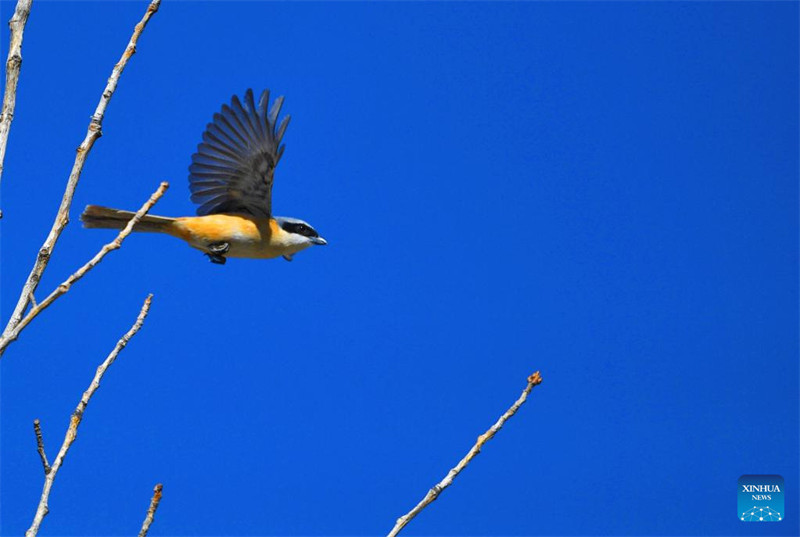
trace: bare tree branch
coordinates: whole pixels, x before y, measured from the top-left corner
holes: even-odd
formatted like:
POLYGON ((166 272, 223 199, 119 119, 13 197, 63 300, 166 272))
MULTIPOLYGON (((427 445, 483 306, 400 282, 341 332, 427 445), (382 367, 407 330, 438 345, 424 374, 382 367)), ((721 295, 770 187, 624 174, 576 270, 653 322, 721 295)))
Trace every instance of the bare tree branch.
POLYGON ((476 444, 471 448, 467 454, 455 467, 450 470, 443 480, 430 489, 424 498, 408 513, 398 519, 395 525, 387 537, 394 537, 399 534, 402 529, 429 504, 436 500, 443 490, 450 486, 459 473, 479 454, 482 447, 489 440, 500 430, 508 419, 513 416, 526 400, 532 389, 543 381, 538 371, 527 378, 527 385, 518 399, 499 419, 487 432, 478 437, 476 444))
POLYGON ((44 448, 43 436, 41 430, 40 423, 40 419, 34 419, 34 431, 37 443, 37 450, 42 462, 44 470, 45 475, 50 474, 51 468, 48 462, 44 448))
POLYGON ((150 527, 154 519, 155 513, 161 501, 163 485, 159 483, 154 488, 154 492, 146 516, 139 533, 139 537, 146 537, 150 527))
POLYGON ((158 188, 130 220, 113 241, 103 246, 97 254, 62 283, 41 302, 31 309, 25 317, 13 328, 7 333, 0 337, 0 358, 10 343, 17 339, 20 333, 32 320, 57 299, 68 292, 73 284, 79 280, 94 267, 110 252, 120 248, 123 240, 132 232, 133 228, 161 197, 169 186, 167 182, 162 182, 158 188))
MULTIPOLYGON (((21 50, 24 29, 31 9, 32 0, 18 0, 14 14, 9 22, 10 36, 9 51, 6 64, 5 90, 0 118, 0 182, 2 178, 3 166, 10 129, 14 114, 16 101, 16 94, 22 60, 21 50)), ((2 211, 0 211, 0 219, 2 216, 2 211)))
POLYGON ((32 525, 26 532, 25 537, 36 537, 42 521, 49 511, 48 502, 49 496, 53 483, 70 447, 76 438, 78 428, 82 420, 85 411, 90 400, 99 387, 101 381, 107 370, 130 340, 141 328, 150 308, 153 294, 147 296, 135 322, 128 332, 123 335, 106 359, 97 369, 91 384, 85 392, 71 417, 69 426, 64 440, 49 473, 46 475, 41 498, 32 525))
POLYGON ((114 67, 94 114, 91 119, 86 136, 77 150, 76 156, 58 212, 52 227, 45 241, 39 251, 33 267, 24 285, 19 299, 3 333, 6 337, 20 323, 43 274, 58 240, 69 221, 69 212, 74 194, 86 159, 95 142, 102 134, 101 128, 105 112, 127 62, 135 52, 138 39, 153 14, 158 10, 161 0, 151 0, 144 16, 136 26, 127 46, 120 59, 114 67))

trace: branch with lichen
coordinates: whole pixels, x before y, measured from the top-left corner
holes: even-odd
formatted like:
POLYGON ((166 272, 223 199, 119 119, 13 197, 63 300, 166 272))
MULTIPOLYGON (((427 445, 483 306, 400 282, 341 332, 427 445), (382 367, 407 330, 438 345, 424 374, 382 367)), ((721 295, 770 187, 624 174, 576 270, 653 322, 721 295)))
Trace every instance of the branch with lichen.
POLYGON ((527 378, 527 385, 518 399, 485 433, 478 437, 476 444, 472 447, 464 458, 453 468, 447 474, 444 479, 431 488, 423 499, 410 511, 398 519, 395 525, 387 537, 396 537, 404 527, 428 505, 438 498, 442 491, 451 485, 454 480, 464 469, 480 452, 485 443, 493 437, 502 428, 506 421, 514 415, 525 402, 532 389, 542 382, 542 377, 538 371, 527 378))
POLYGON ((103 246, 97 254, 62 283, 41 302, 35 305, 19 323, 7 333, 0 337, 0 357, 4 353, 9 344, 17 339, 21 331, 37 316, 57 299, 68 292, 74 284, 99 263, 110 252, 120 248, 123 241, 132 231, 134 227, 162 196, 169 186, 167 182, 162 182, 159 187, 129 221, 113 241, 103 246))
POLYGON ((24 317, 29 305, 34 301, 33 297, 59 238, 69 221, 69 213, 75 191, 87 158, 96 140, 102 136, 102 124, 106 110, 117 86, 121 75, 131 57, 135 52, 138 39, 152 16, 159 8, 161 0, 152 0, 140 22, 136 25, 129 41, 120 59, 115 65, 102 94, 98 105, 90 121, 86 136, 78 148, 76 156, 55 220, 47 237, 39 250, 33 267, 23 287, 18 301, 3 333, 4 337, 8 336, 20 323, 24 317))
POLYGON ((163 485, 159 483, 155 486, 152 498, 146 516, 139 533, 139 537, 146 537, 146 536, 153 521, 157 509, 160 503, 162 496, 163 485))
POLYGON ((88 388, 83 394, 75 410, 72 414, 66 435, 59 451, 51 467, 47 472, 46 457, 43 451, 43 445, 40 441, 41 434, 38 426, 35 421, 35 427, 37 431, 37 444, 41 449, 40 454, 46 469, 44 486, 32 525, 25 533, 25 537, 36 537, 42 521, 49 511, 48 499, 56 476, 69 450, 76 438, 78 429, 86 409, 92 397, 99 387, 102 379, 108 369, 115 360, 120 352, 126 347, 132 337, 140 330, 149 311, 152 299, 152 294, 147 296, 134 324, 120 339, 112 351, 97 369, 94 377, 88 388))
MULTIPOLYGON (((10 35, 9 50, 6 65, 5 89, 0 117, 0 182, 2 178, 3 168, 7 144, 16 104, 16 93, 21 69, 22 59, 21 50, 24 30, 31 8, 32 0, 18 0, 14 14, 9 21, 10 35)), ((2 211, 0 211, 0 219, 2 216, 2 211)))

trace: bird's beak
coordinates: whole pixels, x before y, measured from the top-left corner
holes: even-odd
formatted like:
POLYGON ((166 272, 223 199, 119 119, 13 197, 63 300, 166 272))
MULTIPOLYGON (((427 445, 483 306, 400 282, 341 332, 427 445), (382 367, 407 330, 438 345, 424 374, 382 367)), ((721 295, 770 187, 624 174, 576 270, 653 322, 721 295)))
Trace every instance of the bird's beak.
POLYGON ((324 238, 320 237, 311 237, 310 240, 313 244, 318 245, 325 245, 328 243, 327 242, 324 238))

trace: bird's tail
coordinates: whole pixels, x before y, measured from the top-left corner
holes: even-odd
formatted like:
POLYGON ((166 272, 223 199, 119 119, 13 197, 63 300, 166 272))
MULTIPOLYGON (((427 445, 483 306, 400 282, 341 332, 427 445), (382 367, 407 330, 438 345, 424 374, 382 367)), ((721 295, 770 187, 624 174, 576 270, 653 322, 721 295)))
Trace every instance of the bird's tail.
MULTIPOLYGON (((80 218, 85 228, 123 229, 135 214, 134 212, 114 209, 95 205, 88 205, 85 209, 80 218)), ((134 231, 145 232, 157 232, 168 233, 175 220, 174 218, 151 215, 145 215, 133 228, 134 231)))

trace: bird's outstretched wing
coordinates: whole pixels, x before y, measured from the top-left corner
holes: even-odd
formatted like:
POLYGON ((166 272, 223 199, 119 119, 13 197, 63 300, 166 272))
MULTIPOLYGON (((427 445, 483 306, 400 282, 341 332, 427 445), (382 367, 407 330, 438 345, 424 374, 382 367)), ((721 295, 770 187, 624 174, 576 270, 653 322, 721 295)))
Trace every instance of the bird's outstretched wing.
POLYGON ((277 121, 284 97, 277 97, 268 112, 269 90, 263 91, 256 107, 252 90, 247 89, 242 103, 235 94, 231 100, 231 106, 223 105, 221 111, 213 116, 213 121, 208 124, 189 168, 189 179, 192 201, 200 205, 197 210, 198 215, 226 213, 241 213, 261 217, 269 217, 271 213, 271 196, 274 170, 283 153, 284 147, 280 142, 291 117, 286 115, 278 126, 277 121))

